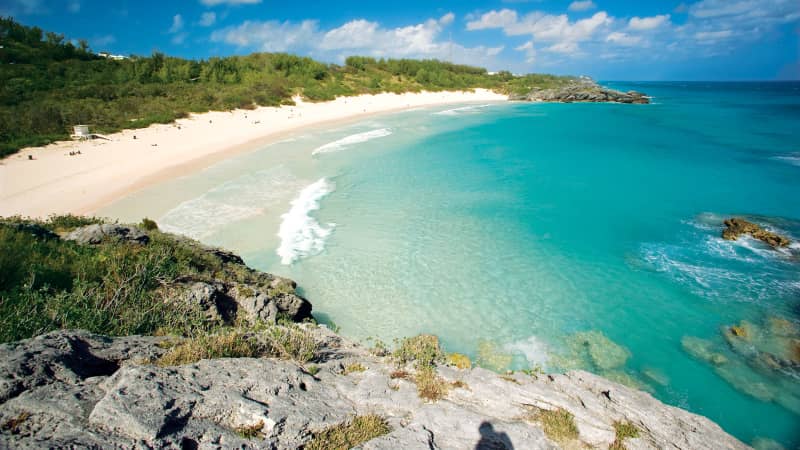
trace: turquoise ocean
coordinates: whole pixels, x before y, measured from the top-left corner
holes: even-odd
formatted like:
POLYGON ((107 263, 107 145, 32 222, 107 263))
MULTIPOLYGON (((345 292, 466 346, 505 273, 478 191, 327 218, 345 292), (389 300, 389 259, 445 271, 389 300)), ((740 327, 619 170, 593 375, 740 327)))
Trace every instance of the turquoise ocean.
POLYGON ((324 128, 305 130, 283 141, 230 158, 207 169, 142 190, 100 211, 101 215, 136 221, 147 215, 164 228, 240 252, 250 266, 295 279, 320 320, 338 326, 343 334, 367 343, 423 333, 438 334, 447 351, 464 353, 494 370, 540 367, 547 370, 586 369, 647 391, 663 401, 709 417, 746 443, 768 437, 791 449, 800 446, 800 172, 800 83, 608 83, 608 87, 640 90, 653 97, 651 105, 490 103, 422 108, 324 128), (796 243, 778 252, 748 237, 734 242, 721 240, 723 219, 740 215, 791 238, 796 243))

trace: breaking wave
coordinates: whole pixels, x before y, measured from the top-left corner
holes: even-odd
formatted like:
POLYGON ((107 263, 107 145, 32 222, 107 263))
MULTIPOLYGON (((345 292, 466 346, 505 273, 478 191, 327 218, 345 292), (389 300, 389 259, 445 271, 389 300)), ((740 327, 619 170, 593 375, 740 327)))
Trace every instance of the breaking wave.
POLYGON ((382 128, 348 136, 316 148, 311 154, 314 155, 339 151, 344 149, 348 146, 369 141, 375 139, 388 136, 392 134, 391 130, 387 128, 382 128))
POLYGON ((289 265, 301 258, 315 255, 320 253, 324 250, 325 242, 334 229, 335 224, 330 223, 325 226, 321 225, 316 219, 310 216, 311 212, 319 209, 321 199, 335 190, 335 185, 324 178, 304 188, 295 199, 291 201, 291 207, 289 211, 281 216, 282 220, 278 234, 282 241, 276 251, 281 258, 281 264, 289 265))

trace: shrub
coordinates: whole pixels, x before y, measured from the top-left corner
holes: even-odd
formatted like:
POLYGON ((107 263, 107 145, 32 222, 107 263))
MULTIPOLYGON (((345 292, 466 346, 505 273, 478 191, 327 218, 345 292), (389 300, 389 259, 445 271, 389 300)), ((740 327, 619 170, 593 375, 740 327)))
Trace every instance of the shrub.
POLYGON ((156 222, 146 217, 142 219, 140 226, 140 227, 148 231, 158 230, 158 226, 156 222))
POLYGON ((385 419, 377 415, 356 416, 351 420, 340 424, 329 427, 322 431, 314 434, 312 439, 303 447, 307 450, 349 450, 373 439, 389 433, 391 429, 385 419))
POLYGON ((258 423, 251 425, 243 425, 235 428, 234 431, 240 436, 245 439, 252 439, 262 437, 265 435, 262 432, 264 425, 264 421, 259 421, 258 423))
POLYGON ((394 351, 393 356, 399 365, 404 365, 410 362, 414 362, 417 369, 433 367, 444 359, 444 354, 439 344, 438 336, 430 335, 418 335, 418 336, 404 339, 400 342, 400 346, 394 351))
POLYGON ((291 359, 300 362, 308 362, 314 359, 318 351, 318 346, 311 333, 299 326, 292 324, 293 325, 271 327, 263 336, 269 349, 270 355, 282 358, 291 359))

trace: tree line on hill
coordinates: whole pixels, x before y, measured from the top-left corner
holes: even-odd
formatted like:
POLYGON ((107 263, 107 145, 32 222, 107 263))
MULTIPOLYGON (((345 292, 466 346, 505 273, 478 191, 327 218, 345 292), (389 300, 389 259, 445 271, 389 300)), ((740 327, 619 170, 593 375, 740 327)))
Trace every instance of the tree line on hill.
POLYGON ((310 101, 326 101, 341 96, 387 92, 408 92, 487 88, 508 93, 525 93, 536 87, 551 87, 569 82, 573 78, 536 74, 516 76, 508 72, 489 73, 485 69, 435 60, 389 59, 354 56, 348 57, 343 65, 322 63, 309 58, 283 53, 255 53, 244 56, 214 57, 204 60, 191 60, 167 56, 157 51, 148 57, 134 56, 121 60, 108 59, 93 53, 86 41, 68 42, 63 35, 20 24, 10 17, 0 19, 0 157, 14 153, 25 146, 36 146, 68 138, 71 125, 88 124, 98 133, 110 133, 121 129, 146 127, 154 123, 167 123, 192 113, 291 104, 294 94, 310 101))

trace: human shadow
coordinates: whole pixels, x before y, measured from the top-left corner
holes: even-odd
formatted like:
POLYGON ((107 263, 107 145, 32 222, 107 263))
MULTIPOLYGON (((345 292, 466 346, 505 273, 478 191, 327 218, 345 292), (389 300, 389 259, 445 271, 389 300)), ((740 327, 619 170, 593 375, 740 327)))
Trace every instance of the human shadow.
POLYGON ((495 431, 492 424, 484 420, 479 427, 479 430, 481 437, 479 441, 475 446, 475 450, 513 450, 514 448, 509 436, 504 432, 499 432, 495 431))

